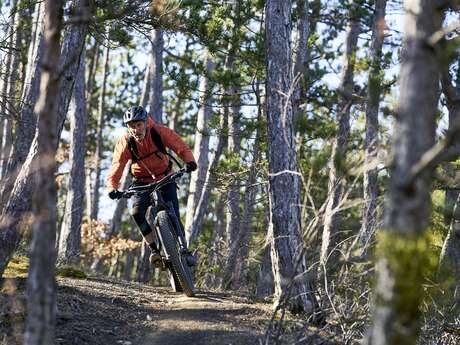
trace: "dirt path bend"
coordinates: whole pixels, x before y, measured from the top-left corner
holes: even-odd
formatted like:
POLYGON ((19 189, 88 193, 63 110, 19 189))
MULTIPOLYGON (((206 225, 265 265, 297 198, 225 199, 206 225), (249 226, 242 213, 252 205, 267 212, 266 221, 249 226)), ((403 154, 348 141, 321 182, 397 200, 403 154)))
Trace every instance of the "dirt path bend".
POLYGON ((59 314, 57 332, 57 344, 76 345, 90 344, 99 345, 181 345, 185 344, 228 345, 253 345, 258 343, 257 339, 261 335, 270 316, 270 304, 252 303, 249 299, 224 293, 198 292, 196 297, 190 298, 166 288, 151 287, 147 285, 101 279, 80 280, 59 278, 58 301, 59 314))

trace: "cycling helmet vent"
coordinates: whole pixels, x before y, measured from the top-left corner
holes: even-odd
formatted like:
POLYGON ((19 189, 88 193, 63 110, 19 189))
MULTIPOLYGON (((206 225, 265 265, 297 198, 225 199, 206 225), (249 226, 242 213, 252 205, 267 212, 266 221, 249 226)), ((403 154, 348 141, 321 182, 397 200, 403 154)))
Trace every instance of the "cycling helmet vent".
POLYGON ((143 107, 141 106, 134 106, 130 108, 124 113, 123 122, 126 126, 127 124, 128 123, 134 121, 145 121, 147 118, 147 113, 143 107))

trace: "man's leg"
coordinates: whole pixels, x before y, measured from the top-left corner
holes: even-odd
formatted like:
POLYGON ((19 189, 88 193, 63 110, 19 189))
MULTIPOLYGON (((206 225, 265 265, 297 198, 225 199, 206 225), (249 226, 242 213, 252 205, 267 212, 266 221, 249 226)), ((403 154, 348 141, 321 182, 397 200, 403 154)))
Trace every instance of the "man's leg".
POLYGON ((156 266, 159 266, 161 262, 161 257, 157 246, 155 241, 155 237, 153 232, 146 220, 145 215, 150 203, 149 197, 149 193, 144 193, 142 194, 134 195, 132 199, 133 203, 131 211, 131 214, 139 228, 144 240, 149 246, 152 251, 150 258, 150 262, 156 266))

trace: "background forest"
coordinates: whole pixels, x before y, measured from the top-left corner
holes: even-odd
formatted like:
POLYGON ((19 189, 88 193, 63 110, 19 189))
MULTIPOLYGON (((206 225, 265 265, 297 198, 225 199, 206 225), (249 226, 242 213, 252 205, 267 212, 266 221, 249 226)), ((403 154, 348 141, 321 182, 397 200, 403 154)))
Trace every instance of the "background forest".
MULTIPOLYGON (((28 260, 28 310, 24 340, 28 344, 52 344, 55 315, 55 273, 65 270, 157 285, 168 284, 166 275, 149 267, 149 252, 128 213, 126 198, 117 203, 108 199, 104 182, 116 140, 123 133, 122 116, 127 107, 140 104, 147 108, 154 120, 177 131, 193 149, 199 170, 181 179, 180 204, 188 241, 199 257, 194 273, 197 288, 203 291, 226 290, 245 294, 255 300, 273 303, 275 316, 268 325, 264 344, 279 343, 286 317, 334 334, 339 344, 456 344, 460 339, 458 284, 460 280, 460 190, 457 170, 460 145, 459 5, 457 1, 317 0, 181 0, 127 1, 83 0, 59 1, 1 0, 0 35, 0 275, 8 278, 12 262, 28 260)), ((122 189, 128 188, 132 178, 126 171, 122 189)))

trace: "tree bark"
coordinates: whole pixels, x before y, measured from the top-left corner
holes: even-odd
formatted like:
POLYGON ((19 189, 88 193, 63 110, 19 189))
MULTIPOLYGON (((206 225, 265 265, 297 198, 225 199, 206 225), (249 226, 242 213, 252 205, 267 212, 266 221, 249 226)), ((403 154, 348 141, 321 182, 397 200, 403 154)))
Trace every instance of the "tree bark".
MULTIPOLYGON (((107 236, 111 236, 117 233, 121 227, 122 223, 122 219, 127 207, 127 199, 122 197, 117 203, 113 215, 111 219, 109 231, 107 236)), ((127 165, 123 174, 121 186, 121 190, 125 190, 131 185, 132 181, 132 176, 130 172, 130 164, 127 165)))
POLYGON ((269 233, 272 243, 271 255, 275 286, 274 305, 279 306, 286 306, 292 313, 303 312, 312 313, 316 308, 316 303, 311 284, 306 277, 294 281, 294 277, 304 274, 307 270, 306 259, 302 249, 302 236, 300 226, 300 180, 298 173, 294 139, 293 132, 291 100, 289 96, 292 87, 291 22, 291 9, 292 5, 290 0, 280 1, 268 0, 266 6, 267 75, 266 90, 269 162, 269 186, 270 216, 269 233))
POLYGON ((260 133, 260 129, 258 126, 257 130, 253 156, 253 161, 251 165, 246 188, 244 200, 244 211, 242 219, 241 229, 237 237, 232 244, 232 245, 237 247, 237 250, 231 251, 228 257, 229 259, 234 255, 234 260, 233 269, 230 269, 232 265, 228 265, 231 273, 231 283, 233 289, 240 289, 247 284, 246 276, 249 248, 249 244, 252 233, 253 226, 252 224, 255 201, 257 190, 256 181, 258 170, 258 166, 260 153, 260 149, 259 145, 261 137, 260 133))
POLYGON ((103 139, 103 132, 105 124, 105 101, 107 81, 109 70, 109 54, 110 52, 109 41, 107 38, 104 54, 103 76, 99 101, 96 137, 96 149, 94 155, 94 160, 93 164, 94 170, 94 183, 92 191, 91 208, 91 214, 90 218, 94 220, 98 219, 100 190, 101 171, 101 167, 103 139))
POLYGON ((367 246, 377 227, 378 220, 377 215, 378 181, 377 161, 378 145, 378 131, 379 123, 378 118, 379 108, 382 90, 382 48, 384 40, 384 32, 386 4, 387 0, 377 0, 375 3, 374 20, 370 51, 370 56, 371 64, 368 79, 366 110, 365 134, 364 147, 364 194, 363 217, 362 226, 359 235, 359 239, 364 255, 367 251, 367 246))
POLYGON ((150 88, 149 93, 148 104, 155 123, 162 123, 163 103, 163 76, 162 72, 163 56, 164 45, 163 32, 161 29, 154 29, 152 32, 152 37, 151 66, 148 71, 151 71, 151 79, 149 84, 150 88))
POLYGON ((423 277, 429 263, 427 252, 430 245, 427 239, 426 230, 430 222, 432 170, 428 169, 412 178, 410 173, 426 151, 432 147, 435 141, 437 104, 438 104, 439 62, 435 49, 426 49, 428 39, 441 28, 442 16, 441 10, 433 1, 419 0, 405 0, 404 44, 400 78, 400 92, 393 148, 394 152, 384 219, 384 228, 379 233, 379 239, 376 269, 377 279, 374 299, 375 303, 372 322, 365 344, 416 344, 419 333, 420 305, 423 298, 423 277))
POLYGON ((41 71, 40 66, 43 50, 43 28, 44 6, 42 3, 37 3, 34 14, 34 21, 36 18, 36 31, 34 44, 31 44, 29 51, 28 67, 23 92, 21 99, 23 105, 19 115, 20 119, 17 123, 15 130, 15 135, 9 159, 3 174, 4 178, 1 185, 0 202, 1 205, 6 205, 20 168, 26 159, 30 147, 35 135, 36 119, 33 108, 38 98, 40 85, 40 79, 41 71))
POLYGON ((8 44, 6 53, 4 69, 2 68, 1 88, 0 115, 0 177, 3 176, 3 170, 9 156, 12 139, 12 125, 11 127, 13 111, 13 99, 15 82, 17 78, 17 67, 19 44, 20 43, 17 39, 19 30, 19 14, 20 12, 17 7, 17 0, 14 0, 11 5, 10 17, 8 25, 9 28, 7 32, 8 44))
POLYGON ((350 131, 350 111, 352 104, 353 82, 358 36, 360 32, 360 23, 357 17, 357 9, 358 3, 353 0, 350 0, 350 9, 342 71, 341 72, 341 79, 339 88, 338 111, 337 115, 338 129, 332 144, 332 151, 329 166, 328 200, 324 216, 324 226, 322 236, 322 242, 320 256, 320 265, 326 265, 327 261, 333 266, 336 264, 338 250, 337 246, 340 240, 339 235, 339 215, 340 209, 343 203, 343 198, 346 179, 346 173, 344 170, 344 165, 350 131), (334 253, 329 260, 330 252, 334 253))
MULTIPOLYGON (((459 253, 460 243, 460 192, 457 190, 447 190, 445 197, 445 207, 446 221, 449 228, 449 232, 444 241, 439 263, 441 271, 452 275, 456 284, 453 285, 454 289, 457 287, 460 277, 460 257, 459 253)), ((443 71, 441 80, 442 90, 446 100, 446 105, 449 112, 449 126, 448 130, 452 130, 454 125, 460 118, 460 76, 457 72, 457 77, 454 84, 449 73, 449 65, 443 71)), ((450 162, 444 163, 444 170, 449 177, 454 178, 456 171, 455 166, 450 162)), ((453 145, 459 145, 458 142, 453 145)))
MULTIPOLYGON (((249 250, 249 242, 252 232, 252 227, 253 211, 257 189, 256 182, 260 152, 261 132, 260 126, 257 126, 253 152, 253 160, 250 167, 244 199, 244 208, 241 227, 237 235, 229 245, 230 248, 223 276, 222 288, 232 287, 232 289, 240 289, 245 285, 246 281, 245 277, 247 264, 247 258, 249 250)), ((257 86, 256 96, 258 107, 257 123, 260 123, 262 118, 262 105, 260 102, 260 95, 259 86, 257 86)))
POLYGON ((309 9, 308 0, 299 0, 297 10, 299 15, 297 33, 298 31, 298 38, 296 47, 294 51, 295 59, 293 74, 294 80, 294 92, 292 98, 292 109, 294 120, 295 121, 296 117, 301 116, 300 111, 300 106, 302 102, 306 101, 305 76, 308 71, 308 61, 309 57, 308 40, 310 32, 308 13, 309 9))
POLYGON ((212 116, 212 99, 210 95, 212 94, 212 84, 209 78, 215 68, 214 63, 207 52, 205 52, 206 75, 202 77, 199 88, 200 98, 200 108, 198 112, 197 119, 194 147, 194 156, 198 165, 198 169, 191 174, 187 204, 185 224, 187 234, 194 218, 196 205, 198 203, 206 177, 206 173, 209 165, 209 140, 210 136, 208 130, 207 125, 212 116))
POLYGON ((72 104, 70 112, 70 128, 71 136, 69 161, 70 161, 69 185, 67 194, 64 218, 62 224, 59 244, 58 259, 59 263, 66 265, 78 264, 80 260, 81 242, 81 236, 80 229, 83 215, 83 211, 85 186, 85 166, 86 144, 86 128, 87 124, 85 90, 85 54, 83 50, 80 59, 80 66, 77 74, 74 88, 72 104))
POLYGON ((45 8, 45 26, 43 60, 46 64, 41 65, 42 70, 40 88, 40 96, 35 108, 38 119, 38 126, 32 150, 36 150, 35 159, 32 163, 34 172, 32 177, 41 188, 40 193, 34 193, 32 209, 34 216, 30 264, 27 286, 28 290, 28 309, 25 333, 25 343, 31 345, 46 345, 54 343, 54 334, 56 315, 56 286, 54 277, 55 263, 56 207, 57 196, 54 176, 56 169, 55 155, 57 147, 58 133, 57 128, 60 78, 59 77, 60 42, 62 19, 62 2, 46 0, 44 4, 45 8))
POLYGON ((219 132, 217 138, 216 149, 211 158, 206 174, 205 181, 203 185, 201 194, 196 205, 194 217, 190 227, 186 229, 186 237, 189 245, 198 237, 200 230, 201 232, 202 225, 209 202, 212 187, 214 183, 213 179, 214 179, 213 175, 226 144, 226 133, 228 113, 228 107, 223 107, 220 116, 219 132))

